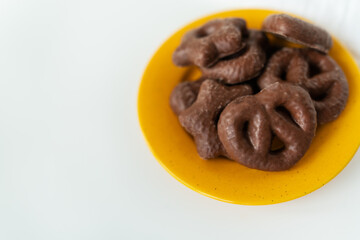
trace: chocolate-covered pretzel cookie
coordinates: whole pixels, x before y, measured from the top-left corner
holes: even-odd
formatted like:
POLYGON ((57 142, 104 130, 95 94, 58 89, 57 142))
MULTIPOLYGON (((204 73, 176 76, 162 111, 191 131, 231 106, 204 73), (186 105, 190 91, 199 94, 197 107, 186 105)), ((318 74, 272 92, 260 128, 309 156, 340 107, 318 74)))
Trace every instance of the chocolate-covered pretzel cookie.
POLYGON ((317 114, 318 123, 321 124, 329 122, 336 119, 345 107, 348 96, 348 84, 344 74, 340 67, 338 65, 330 56, 322 54, 314 50, 306 49, 296 49, 284 48, 277 52, 271 57, 265 70, 258 80, 258 84, 262 89, 276 82, 286 81, 301 86, 309 92, 314 104, 317 114))
POLYGON ((196 99, 201 85, 204 80, 206 80, 205 78, 201 78, 195 81, 187 81, 179 83, 173 90, 170 96, 170 106, 175 114, 178 115, 183 111, 189 107, 194 103, 196 99))
POLYGON ((324 30, 312 24, 286 14, 274 14, 267 17, 264 21, 262 26, 262 30, 266 32, 270 33, 283 38, 291 42, 297 43, 317 50, 326 53, 328 52, 332 45, 332 40, 330 35, 324 30))
POLYGON ((316 127, 316 113, 313 104, 309 95, 303 88, 287 83, 276 83, 264 89, 256 95, 240 97, 228 104, 221 114, 218 124, 218 131, 219 137, 229 157, 234 160, 248 167, 262 170, 275 171, 286 170, 293 166, 305 153, 309 147, 315 133, 316 127), (284 145, 281 149, 273 150, 271 148, 273 136, 276 136, 284 145))
POLYGON ((227 84, 234 84, 246 81, 251 79, 255 77, 260 73, 264 66, 266 61, 266 54, 264 48, 267 42, 266 36, 261 31, 249 30, 249 37, 243 39, 247 44, 247 46, 239 52, 231 56, 224 58, 219 61, 214 65, 210 67, 206 67, 200 68, 204 76, 213 79, 218 79, 223 82, 227 84))
POLYGON ((217 19, 210 21, 198 28, 187 32, 182 39, 180 46, 175 51, 173 54, 173 62, 179 66, 185 66, 193 64, 198 66, 205 67, 212 65, 219 60, 219 59, 240 51, 245 45, 242 38, 247 35, 246 23, 244 19, 238 18, 226 18, 224 19, 217 19))
POLYGON ((180 113, 179 118, 180 124, 185 128, 188 133, 194 137, 198 153, 202 158, 207 159, 226 155, 223 146, 219 140, 216 127, 218 118, 222 110, 229 102, 237 97, 247 95, 252 93, 251 87, 247 85, 225 86, 213 80, 205 80, 201 85, 199 93, 195 102, 188 108, 180 113))

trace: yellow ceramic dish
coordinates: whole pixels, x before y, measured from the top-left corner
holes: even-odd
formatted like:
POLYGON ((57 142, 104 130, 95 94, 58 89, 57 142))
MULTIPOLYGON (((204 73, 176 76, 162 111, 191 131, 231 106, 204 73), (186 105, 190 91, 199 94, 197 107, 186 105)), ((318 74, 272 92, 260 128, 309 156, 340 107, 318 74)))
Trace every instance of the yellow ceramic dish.
POLYGON ((268 172, 250 169, 232 161, 224 159, 204 160, 199 157, 196 151, 195 143, 180 125, 175 115, 171 110, 169 104, 170 93, 177 84, 185 79, 195 79, 199 73, 192 68, 178 68, 172 62, 171 57, 173 52, 178 45, 183 34, 188 30, 201 25, 210 19, 228 17, 241 17, 247 20, 249 28, 259 29, 264 18, 270 14, 279 12, 267 10, 248 9, 223 12, 202 18, 185 26, 168 39, 158 50, 148 64, 141 83, 138 98, 138 111, 141 128, 153 153, 160 163, 171 175, 190 188, 209 197, 232 203, 250 205, 258 205, 278 203, 301 197, 321 187, 337 175, 349 162, 359 146, 360 140, 360 72, 354 60, 348 50, 335 39, 330 54, 338 63, 344 71, 348 80, 350 92, 348 102, 345 109, 337 120, 320 127, 317 131, 311 146, 304 157, 290 170, 279 172, 268 172))

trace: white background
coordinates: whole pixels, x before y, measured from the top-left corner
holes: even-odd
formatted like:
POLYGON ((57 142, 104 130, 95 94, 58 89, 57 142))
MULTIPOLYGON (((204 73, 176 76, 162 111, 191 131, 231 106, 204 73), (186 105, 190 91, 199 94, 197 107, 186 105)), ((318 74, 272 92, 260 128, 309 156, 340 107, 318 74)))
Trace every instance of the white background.
POLYGON ((187 188, 170 176, 157 162, 146 145, 138 124, 136 105, 138 87, 146 64, 162 42, 183 25, 202 16, 218 11, 250 7, 270 8, 292 12, 307 17, 337 36, 359 60, 360 52, 359 10, 360 1, 273 1, 209 0, 93 1, 48 1, 11 0, 0 2, 0 240, 57 239, 261 239, 359 239, 360 206, 360 154, 358 153, 346 168, 332 181, 320 189, 304 197, 289 202, 267 206, 245 206, 228 204, 205 197, 187 188))

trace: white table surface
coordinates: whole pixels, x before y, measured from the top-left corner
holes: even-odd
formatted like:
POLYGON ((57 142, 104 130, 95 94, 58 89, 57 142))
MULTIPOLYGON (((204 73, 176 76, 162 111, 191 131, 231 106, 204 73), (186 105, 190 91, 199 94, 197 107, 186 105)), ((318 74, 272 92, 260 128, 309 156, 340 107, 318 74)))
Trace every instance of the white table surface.
POLYGON ((90 1, 7 0, 0 3, 0 240, 25 239, 199 239, 355 239, 359 234, 360 210, 360 156, 359 151, 348 166, 333 180, 322 188, 306 196, 289 202, 266 206, 244 206, 225 203, 208 198, 189 189, 170 176, 157 162, 146 145, 137 120, 136 99, 140 79, 148 60, 165 39, 183 25, 202 16, 218 11, 251 7, 270 8, 292 12, 310 19, 337 36, 359 60, 360 52, 359 1, 289 1, 193 0, 171 1, 162 0, 142 1, 104 0, 90 1))

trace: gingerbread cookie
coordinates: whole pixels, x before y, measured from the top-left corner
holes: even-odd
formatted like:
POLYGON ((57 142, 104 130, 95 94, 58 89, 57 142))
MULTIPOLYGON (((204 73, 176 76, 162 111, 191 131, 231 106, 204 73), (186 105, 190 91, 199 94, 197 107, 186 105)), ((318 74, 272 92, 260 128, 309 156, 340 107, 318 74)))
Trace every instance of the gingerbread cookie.
POLYGON ((348 96, 348 84, 345 75, 338 65, 330 56, 322 54, 314 50, 306 49, 300 49, 285 48, 275 53, 270 59, 264 72, 258 80, 258 84, 262 89, 276 82, 286 81, 300 86, 308 91, 314 103, 318 118, 318 123, 323 124, 335 120, 345 107, 348 96))
POLYGON ((214 66, 210 67, 206 67, 200 68, 204 76, 213 79, 217 79, 227 84, 234 84, 246 81, 258 76, 265 65, 266 61, 266 56, 265 47, 267 43, 267 38, 262 32, 254 30, 249 30, 249 37, 243 40, 248 44, 244 49, 237 53, 233 55, 220 60, 214 66))
POLYGON ((228 104, 221 114, 218 124, 218 133, 225 150, 230 158, 248 167, 268 171, 277 171, 289 169, 305 154, 315 134, 316 126, 316 113, 313 104, 309 95, 303 88, 287 83, 276 83, 264 89, 256 95, 240 97, 228 104), (281 140, 284 146, 276 150, 272 150, 271 147, 274 136, 281 140))
POLYGON ((222 110, 228 103, 237 97, 247 95, 252 93, 251 87, 247 85, 241 85, 229 87, 230 86, 225 86, 213 80, 205 80, 201 85, 199 93, 195 102, 190 107, 180 113, 179 118, 180 124, 184 127, 187 132, 194 137, 198 153, 202 158, 207 159, 227 155, 218 137, 217 130, 217 121, 222 110))
POLYGON ((212 65, 222 58, 238 52, 247 45, 243 42, 243 38, 248 34, 245 20, 240 18, 226 18, 224 19, 218 19, 212 20, 197 29, 191 30, 184 35, 180 45, 173 54, 173 61, 176 65, 181 66, 196 65, 202 67, 208 67, 212 65))
POLYGON ((328 52, 332 45, 332 40, 330 34, 324 30, 312 24, 297 18, 291 16, 286 14, 274 14, 267 17, 264 21, 262 26, 262 30, 266 32, 270 33, 285 39, 291 42, 297 43, 305 46, 311 48, 315 49, 324 53, 328 52))

